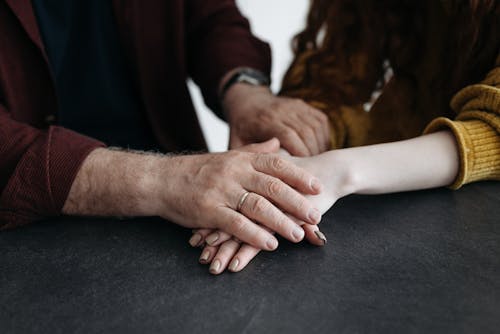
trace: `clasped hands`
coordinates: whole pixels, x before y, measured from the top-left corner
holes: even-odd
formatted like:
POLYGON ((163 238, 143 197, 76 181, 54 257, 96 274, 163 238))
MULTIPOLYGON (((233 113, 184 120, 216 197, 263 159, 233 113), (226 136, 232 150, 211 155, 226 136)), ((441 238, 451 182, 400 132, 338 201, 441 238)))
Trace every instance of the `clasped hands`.
POLYGON ((199 260, 203 264, 210 264, 210 273, 219 274, 228 269, 233 272, 241 271, 261 250, 273 251, 278 247, 278 240, 272 235, 276 233, 292 242, 300 242, 305 238, 312 244, 320 246, 326 244, 326 239, 317 226, 321 219, 322 212, 307 199, 319 194, 324 189, 318 178, 292 162, 293 158, 276 155, 280 147, 297 156, 309 156, 324 152, 329 148, 330 132, 327 118, 323 113, 296 99, 282 98, 272 95, 267 88, 236 85, 228 93, 224 103, 231 127, 230 148, 263 155, 268 159, 266 168, 257 168, 261 178, 256 178, 249 184, 235 192, 231 205, 240 215, 233 214, 225 229, 195 229, 189 242, 192 247, 204 247, 199 260), (265 140, 271 137, 276 138, 262 144, 249 144, 253 141, 265 140))

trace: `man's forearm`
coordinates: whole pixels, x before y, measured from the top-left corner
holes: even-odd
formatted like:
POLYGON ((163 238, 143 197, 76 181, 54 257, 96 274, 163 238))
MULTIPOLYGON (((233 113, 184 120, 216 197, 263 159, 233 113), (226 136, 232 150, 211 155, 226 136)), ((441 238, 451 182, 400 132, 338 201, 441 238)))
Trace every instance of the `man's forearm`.
POLYGON ((318 224, 322 216, 301 193, 316 194, 322 190, 318 180, 307 172, 271 153, 279 150, 279 141, 272 140, 241 151, 233 151, 225 153, 168 157, 151 154, 132 153, 100 149, 93 151, 86 159, 77 175, 63 209, 64 214, 94 216, 159 216, 188 228, 217 228, 261 249, 274 250, 279 243, 273 235, 252 221, 258 221, 264 226, 295 242, 301 241, 304 235, 302 229, 282 211, 288 212, 300 221, 311 224, 318 224), (242 196, 248 197, 244 205, 240 204, 242 196), (264 152, 259 154, 251 152, 264 152))
POLYGON ((106 149, 96 149, 86 159, 76 177, 64 206, 63 213, 68 215, 113 216, 134 216, 157 215, 155 201, 152 193, 154 188, 154 179, 158 172, 158 165, 159 159, 166 159, 158 155, 131 153, 106 149))

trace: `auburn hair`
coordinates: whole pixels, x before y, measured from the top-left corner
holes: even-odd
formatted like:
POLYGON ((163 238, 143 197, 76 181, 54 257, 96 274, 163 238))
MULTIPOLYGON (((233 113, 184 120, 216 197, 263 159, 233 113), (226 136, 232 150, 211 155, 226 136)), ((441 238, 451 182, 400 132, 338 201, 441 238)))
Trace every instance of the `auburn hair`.
MULTIPOLYGON (((296 36, 293 43, 295 59, 284 80, 282 93, 312 101, 320 101, 329 104, 354 104, 366 102, 374 91, 382 85, 388 58, 395 75, 412 75, 407 70, 423 56, 420 51, 428 26, 428 8, 435 0, 312 0, 305 30, 296 36)), ((466 85, 480 81, 487 71, 491 69, 500 50, 500 0, 440 0, 446 12, 450 23, 447 37, 445 41, 445 59, 433 85, 448 98, 466 85)))

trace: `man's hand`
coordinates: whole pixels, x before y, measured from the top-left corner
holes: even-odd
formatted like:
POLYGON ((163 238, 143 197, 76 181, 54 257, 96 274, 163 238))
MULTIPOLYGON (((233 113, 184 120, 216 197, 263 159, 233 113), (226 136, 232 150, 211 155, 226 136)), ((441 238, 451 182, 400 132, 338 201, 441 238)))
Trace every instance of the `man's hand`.
MULTIPOLYGON (((75 215, 119 216, 160 216, 186 227, 216 229, 226 232, 249 244, 264 250, 274 250, 278 245, 277 239, 263 227, 275 232, 293 242, 300 242, 305 234, 298 224, 283 212, 286 212, 303 223, 318 224, 322 216, 302 194, 317 194, 322 190, 318 179, 278 155, 234 151, 218 154, 211 154, 169 157, 98 149, 91 153, 84 163, 75 180, 63 210, 64 214, 75 215), (238 210, 243 195, 248 191, 249 195, 238 210)), ((263 152, 273 152, 279 149, 280 143, 275 139, 256 146, 249 150, 263 152)))
MULTIPOLYGON (((338 199, 354 191, 355 187, 352 183, 355 178, 351 176, 351 166, 342 154, 338 154, 343 150, 339 150, 308 158, 297 158, 284 155, 283 158, 299 166, 319 178, 325 187, 321 194, 314 196, 305 196, 311 203, 323 213, 329 210, 338 199)), ((251 245, 246 244, 221 231, 202 229, 193 231, 193 235, 189 241, 191 246, 204 248, 198 261, 202 264, 209 264, 210 273, 217 275, 227 270, 234 272, 238 272, 244 269, 261 250, 251 245)), ((321 246, 326 245, 326 236, 319 229, 319 225, 304 224, 302 227, 305 233, 305 239, 314 245, 321 246)))
MULTIPOLYGON (((321 218, 319 211, 310 204, 301 193, 305 194, 318 193, 321 187, 317 179, 276 154, 260 154, 237 151, 232 151, 224 153, 170 158, 169 164, 161 178, 166 184, 160 184, 158 191, 159 204, 162 209, 161 216, 189 228, 214 227, 230 234, 243 241, 266 250, 274 250, 278 244, 277 239, 269 232, 255 223, 259 224, 293 242, 300 242, 305 235, 301 227, 283 212, 288 213, 299 220, 311 224, 318 224, 321 218), (242 198, 248 191, 249 193, 242 204, 242 198)), ((275 138, 271 143, 275 149, 279 148, 279 143, 275 138)), ((269 145, 269 142, 260 145, 269 145)))
POLYGON ((328 118, 325 114, 309 105, 301 100, 275 96, 267 87, 257 87, 242 83, 238 83, 232 86, 225 95, 223 105, 229 120, 231 132, 230 137, 230 148, 232 149, 256 142, 260 142, 274 138, 278 138, 283 148, 296 156, 308 156, 320 154, 330 148, 330 130, 328 118))

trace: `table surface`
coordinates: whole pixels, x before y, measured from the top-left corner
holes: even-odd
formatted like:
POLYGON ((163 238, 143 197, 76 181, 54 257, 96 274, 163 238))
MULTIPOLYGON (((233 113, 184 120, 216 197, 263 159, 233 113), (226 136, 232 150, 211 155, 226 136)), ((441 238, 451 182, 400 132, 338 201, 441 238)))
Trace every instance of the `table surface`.
POLYGON ((330 240, 326 247, 317 248, 304 243, 296 245, 283 241, 277 252, 261 253, 242 273, 211 276, 206 267, 196 263, 200 252, 187 246, 189 231, 154 218, 124 221, 91 219, 62 219, 47 221, 0 234, 0 327, 2 333, 184 333, 477 333, 499 333, 500 326, 500 183, 482 183, 467 186, 456 192, 444 189, 378 196, 351 196, 340 201, 324 217, 322 229, 330 240))

